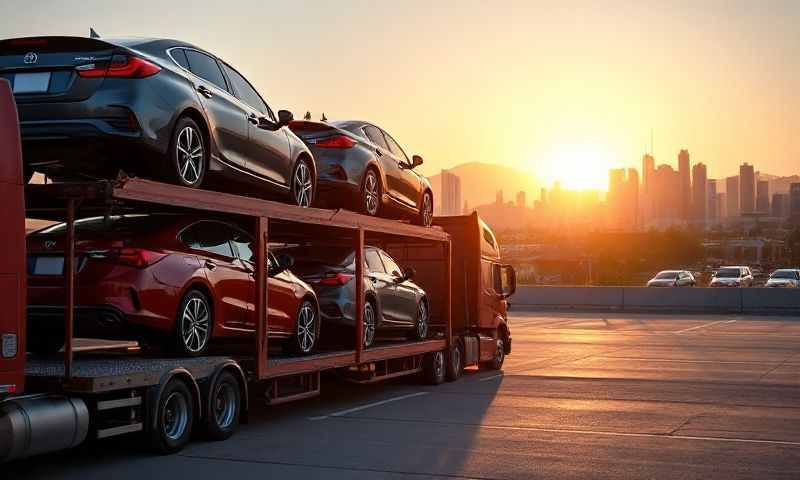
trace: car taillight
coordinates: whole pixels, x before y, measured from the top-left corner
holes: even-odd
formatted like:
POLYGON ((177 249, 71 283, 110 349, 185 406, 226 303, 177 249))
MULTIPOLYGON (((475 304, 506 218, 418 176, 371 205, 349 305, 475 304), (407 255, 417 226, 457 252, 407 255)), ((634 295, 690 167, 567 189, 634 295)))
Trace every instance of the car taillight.
POLYGON ((337 135, 335 136, 318 139, 314 142, 315 147, 327 148, 331 148, 346 149, 351 148, 357 143, 352 139, 345 135, 337 135))
POLYGON ((160 72, 161 68, 154 64, 148 61, 138 57, 125 55, 114 55, 108 65, 103 67, 95 67, 93 64, 85 67, 78 67, 78 75, 85 78, 113 77, 118 78, 143 78, 148 77, 160 72))
POLYGON ((153 264, 164 258, 168 254, 164 253, 140 248, 123 248, 114 252, 110 259, 117 263, 138 268, 143 268, 153 264))
POLYGON ((354 278, 354 274, 349 274, 338 272, 329 274, 325 277, 316 282, 321 285, 332 286, 340 286, 344 285, 354 278))

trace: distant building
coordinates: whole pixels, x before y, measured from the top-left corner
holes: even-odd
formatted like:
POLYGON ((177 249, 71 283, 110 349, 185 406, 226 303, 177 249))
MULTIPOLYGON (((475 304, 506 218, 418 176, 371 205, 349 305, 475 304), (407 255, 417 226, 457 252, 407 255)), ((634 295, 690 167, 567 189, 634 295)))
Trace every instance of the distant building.
POLYGON ((733 218, 738 217, 740 213, 739 202, 740 195, 739 192, 739 176, 726 177, 726 208, 727 206, 726 218, 733 218))
POLYGON ((739 189, 740 195, 739 210, 740 214, 748 214, 756 212, 755 197, 755 190, 756 186, 755 174, 753 166, 745 162, 745 163, 740 166, 739 175, 739 189))
POLYGON ((644 194, 649 194, 650 192, 653 176, 655 172, 655 161, 653 155, 645 154, 642 159, 642 187, 644 194))
POLYGON ((504 203, 504 199, 503 190, 497 190, 496 193, 496 204, 501 205, 504 203))
POLYGON ((721 193, 717 193, 717 199, 716 203, 717 207, 717 213, 718 223, 722 223, 723 219, 728 218, 727 211, 727 194, 723 192, 721 193))
POLYGON ((706 165, 702 163, 698 163, 692 167, 692 222, 699 226, 704 227, 706 221, 707 199, 707 169, 706 165))
POLYGON ((683 220, 689 220, 691 215, 690 207, 692 194, 691 189, 690 156, 688 150, 682 149, 678 155, 678 170, 680 186, 680 197, 679 201, 680 209, 680 215, 683 220))
POLYGON ((522 208, 526 208, 526 195, 524 191, 519 191, 516 196, 516 203, 517 207, 522 208))
POLYGON ((442 170, 441 173, 442 194, 440 215, 459 215, 461 212, 462 199, 461 188, 461 181, 458 176, 446 170, 442 170))
POLYGON ((468 201, 465 200, 464 202, 462 214, 468 214, 472 213, 469 208, 469 204, 468 201))
POLYGON ((772 195, 771 210, 771 216, 780 219, 782 219, 789 216, 788 208, 789 206, 789 194, 776 193, 772 195))
POLYGON ((666 228, 674 225, 682 221, 680 208, 681 184, 679 173, 674 170, 671 166, 665 164, 658 166, 654 174, 652 185, 652 213, 647 224, 657 228, 666 228))
POLYGON ((718 223, 720 217, 719 212, 717 186, 717 181, 714 179, 708 179, 706 186, 706 216, 707 224, 712 225, 718 223))
POLYGON ((770 213, 769 181, 765 180, 758 180, 756 187, 756 211, 762 213, 770 213))
POLYGON ((638 210, 639 182, 638 172, 633 168, 626 170, 620 167, 620 169, 609 169, 609 182, 607 200, 609 222, 612 227, 625 230, 634 229, 638 226, 639 214, 638 210))
POLYGON ((800 183, 791 183, 789 191, 789 214, 793 222, 800 223, 800 183))

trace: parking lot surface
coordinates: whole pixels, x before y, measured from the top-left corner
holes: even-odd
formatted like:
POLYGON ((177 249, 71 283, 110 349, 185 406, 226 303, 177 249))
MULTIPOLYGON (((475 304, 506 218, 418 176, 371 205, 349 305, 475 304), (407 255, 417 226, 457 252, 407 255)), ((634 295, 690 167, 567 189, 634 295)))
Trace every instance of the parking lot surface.
POLYGON ((88 445, 76 450, 37 458, 4 467, 7 478, 89 479, 206 478, 398 479, 433 478, 451 479, 608 478, 800 478, 800 320, 781 317, 591 313, 513 313, 510 320, 514 346, 502 372, 470 370, 457 382, 430 388, 411 378, 371 386, 350 385, 333 378, 325 379, 321 398, 269 408, 254 400, 250 422, 227 442, 213 443, 198 439, 179 455, 155 457, 141 450, 136 436, 88 445))

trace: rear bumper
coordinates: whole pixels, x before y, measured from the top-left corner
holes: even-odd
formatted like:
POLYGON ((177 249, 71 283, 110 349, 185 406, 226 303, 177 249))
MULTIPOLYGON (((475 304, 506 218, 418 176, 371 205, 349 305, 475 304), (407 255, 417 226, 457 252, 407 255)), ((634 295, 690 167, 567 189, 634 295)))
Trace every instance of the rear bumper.
MULTIPOLYGON (((77 337, 83 337, 117 339, 123 339, 137 332, 138 328, 128 323, 125 313, 114 305, 83 305, 75 307, 75 314, 73 335, 77 337)), ((39 305, 27 307, 27 327, 30 334, 36 335, 63 336, 65 331, 65 314, 66 310, 64 306, 52 306, 39 305)))

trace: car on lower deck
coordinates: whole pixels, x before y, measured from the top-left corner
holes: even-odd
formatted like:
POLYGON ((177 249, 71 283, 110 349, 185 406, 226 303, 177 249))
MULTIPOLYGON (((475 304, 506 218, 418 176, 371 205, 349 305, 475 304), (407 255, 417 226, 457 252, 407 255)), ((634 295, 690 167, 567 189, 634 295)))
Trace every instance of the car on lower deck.
POLYGON ((154 178, 193 188, 210 185, 233 191, 232 183, 248 186, 257 194, 282 199, 303 206, 311 205, 315 187, 316 170, 309 150, 286 125, 293 119, 289 111, 279 111, 277 116, 247 79, 225 61, 191 44, 171 39, 131 38, 32 37, 0 40, 0 76, 12 84, 20 121, 25 171, 28 178, 36 171, 55 179, 116 178, 122 170, 128 175, 154 178))
MULTIPOLYGON (((193 356, 205 353, 211 342, 252 338, 255 328, 254 239, 238 225, 214 219, 173 215, 146 214, 88 218, 76 221, 76 310, 75 335, 95 338, 134 339, 163 344, 180 354, 193 356)), ((28 311, 29 349, 37 354, 57 351, 63 343, 64 291, 63 287, 64 249, 64 224, 57 224, 28 235, 28 311)), ((317 296, 311 287, 291 272, 292 258, 269 253, 268 260, 269 339, 281 342, 290 350, 299 354, 312 354, 320 337, 317 296)))
MULTIPOLYGON (((429 305, 426 292, 411 280, 415 273, 412 268, 402 269, 392 257, 378 247, 368 246, 364 250, 365 261, 364 292, 365 292, 363 342, 365 347, 371 347, 379 335, 393 336, 401 335, 411 339, 422 340, 427 337, 429 326, 429 305)), ((293 271, 315 289, 319 303, 323 329, 346 326, 351 332, 355 325, 355 251, 349 247, 300 246, 283 250, 296 259, 293 271)))
POLYGON ((368 215, 392 218, 407 218, 420 225, 430 226, 433 218, 433 193, 429 179, 414 170, 424 163, 422 157, 415 155, 409 159, 397 141, 383 129, 365 121, 335 121, 329 122, 293 121, 288 125, 309 147, 315 159, 318 171, 318 204, 322 206, 351 209, 368 215))

